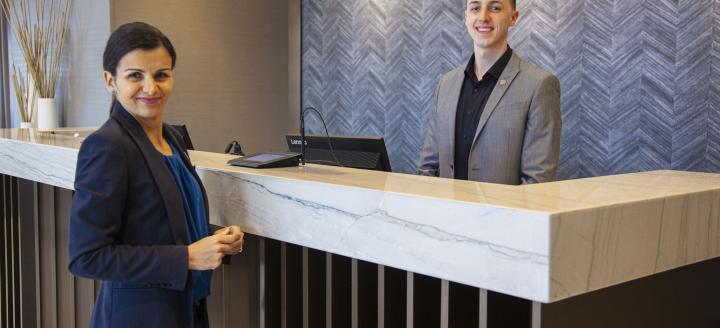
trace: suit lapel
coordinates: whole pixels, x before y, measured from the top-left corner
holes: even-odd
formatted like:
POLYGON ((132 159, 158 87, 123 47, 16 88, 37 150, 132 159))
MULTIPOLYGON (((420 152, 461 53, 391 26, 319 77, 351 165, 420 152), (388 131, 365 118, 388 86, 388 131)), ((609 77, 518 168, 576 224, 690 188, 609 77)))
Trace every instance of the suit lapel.
POLYGON ((182 201, 176 182, 171 173, 163 161, 160 153, 156 150, 139 124, 119 103, 116 103, 111 114, 128 133, 140 150, 151 172, 151 174, 163 200, 170 223, 171 230, 175 240, 176 244, 183 245, 187 244, 186 218, 182 201))
POLYGON ((184 142, 181 142, 181 137, 173 133, 171 129, 168 128, 167 124, 163 124, 163 134, 168 142, 171 143, 180 154, 179 154, 183 162, 188 169, 198 182, 198 184, 201 190, 202 191, 205 209, 206 219, 209 220, 209 205, 206 191, 190 159, 184 142))
POLYGON ((455 138, 456 114, 461 91, 464 78, 464 66, 455 69, 449 80, 449 85, 446 90, 440 90, 440 95, 449 95, 449 98, 446 103, 443 98, 438 100, 439 104, 447 104, 444 108, 448 113, 447 117, 448 117, 447 128, 448 134, 450 157, 451 165, 454 164, 455 138))
POLYGON ((489 119, 490 116, 497 106, 511 84, 520 71, 519 67, 520 61, 518 56, 514 53, 513 53, 510 60, 502 73, 489 98, 481 115, 473 141, 473 145, 477 140, 482 130, 489 119))

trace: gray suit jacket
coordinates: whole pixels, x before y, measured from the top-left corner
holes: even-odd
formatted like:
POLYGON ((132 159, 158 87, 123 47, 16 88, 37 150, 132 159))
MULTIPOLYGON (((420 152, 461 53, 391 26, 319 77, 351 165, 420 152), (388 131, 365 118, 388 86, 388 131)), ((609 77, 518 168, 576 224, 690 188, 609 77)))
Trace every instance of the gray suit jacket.
MULTIPOLYGON (((468 166, 469 180, 512 185, 552 181, 556 178, 561 138, 560 88, 559 81, 553 74, 521 59, 514 53, 492 92, 482 113, 471 149, 468 166)), ((455 124, 458 103, 464 76, 465 64, 449 72, 443 76, 436 90, 432 111, 429 117, 418 174, 454 178, 455 124)))

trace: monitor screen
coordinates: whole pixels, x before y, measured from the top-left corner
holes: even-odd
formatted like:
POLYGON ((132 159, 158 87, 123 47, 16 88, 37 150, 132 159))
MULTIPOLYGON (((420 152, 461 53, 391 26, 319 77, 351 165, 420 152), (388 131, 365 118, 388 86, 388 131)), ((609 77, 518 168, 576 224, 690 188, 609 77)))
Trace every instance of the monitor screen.
POLYGON ((271 161, 285 157, 287 156, 283 154, 259 154, 253 156, 247 157, 245 157, 242 159, 248 161, 261 162, 271 161))
MULTIPOLYGON (((383 137, 336 136, 331 135, 330 138, 335 155, 342 166, 356 168, 385 171, 391 171, 391 169, 383 137)), ((306 163, 330 165, 338 165, 331 153, 327 135, 306 135, 306 163)), ((299 153, 301 152, 300 145, 300 134, 288 134, 286 140, 288 145, 289 151, 299 153)))

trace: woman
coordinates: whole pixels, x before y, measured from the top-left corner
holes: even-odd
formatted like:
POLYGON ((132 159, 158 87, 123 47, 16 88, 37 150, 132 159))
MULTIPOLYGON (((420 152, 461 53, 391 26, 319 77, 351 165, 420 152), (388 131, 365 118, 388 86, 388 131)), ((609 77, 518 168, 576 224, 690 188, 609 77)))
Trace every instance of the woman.
POLYGON ((224 256, 241 252, 243 243, 243 232, 236 226, 220 229, 208 237, 208 206, 205 191, 180 138, 163 123, 163 112, 173 88, 173 70, 176 59, 174 48, 166 36, 156 28, 144 23, 129 23, 118 28, 109 38, 103 59, 105 85, 114 98, 110 117, 103 126, 84 141, 79 152, 70 222, 69 269, 73 274, 103 281, 90 322, 92 327, 208 327, 205 298, 209 295, 211 270, 219 266, 224 256))

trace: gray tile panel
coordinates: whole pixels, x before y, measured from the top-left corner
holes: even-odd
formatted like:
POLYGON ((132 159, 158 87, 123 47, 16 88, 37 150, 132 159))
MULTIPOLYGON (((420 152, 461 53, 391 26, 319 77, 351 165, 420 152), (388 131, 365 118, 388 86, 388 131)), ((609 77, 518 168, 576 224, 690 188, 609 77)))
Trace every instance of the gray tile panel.
MULTIPOLYGON (((564 127, 559 175, 563 179, 660 169, 671 169, 720 172, 720 31, 720 2, 715 0, 647 1, 597 0, 519 0, 520 22, 511 32, 510 45, 527 60, 555 72, 561 80, 564 127)), ((393 168, 399 172, 413 172, 416 167, 426 120, 437 81, 444 72, 467 61, 473 47, 463 24, 463 2, 455 0, 384 1, 374 0, 337 1, 309 0, 303 2, 303 106, 314 105, 326 116, 331 134, 382 135, 386 138, 393 168)), ((320 133, 322 126, 315 118, 307 120, 311 131, 320 133)))

